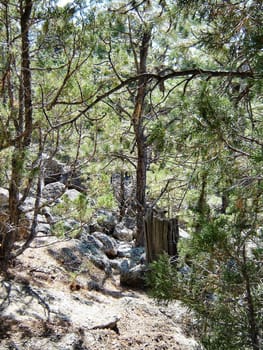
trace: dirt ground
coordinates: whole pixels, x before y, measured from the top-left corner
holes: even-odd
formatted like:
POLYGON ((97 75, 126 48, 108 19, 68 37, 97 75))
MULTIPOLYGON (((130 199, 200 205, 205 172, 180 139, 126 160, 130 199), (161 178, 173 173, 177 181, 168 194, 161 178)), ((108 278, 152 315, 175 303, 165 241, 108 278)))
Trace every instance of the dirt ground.
POLYGON ((11 269, 12 278, 7 280, 1 279, 0 286, 0 350, 8 349, 21 350, 88 350, 124 350, 128 349, 171 350, 192 350, 200 348, 190 334, 191 326, 191 317, 178 301, 168 306, 156 304, 145 292, 122 288, 119 283, 119 277, 117 273, 108 276, 89 262, 85 256, 79 256, 81 264, 78 271, 73 271, 61 252, 72 249, 73 241, 58 241, 55 237, 39 239, 36 244, 42 248, 29 248, 18 260, 15 267, 11 269))

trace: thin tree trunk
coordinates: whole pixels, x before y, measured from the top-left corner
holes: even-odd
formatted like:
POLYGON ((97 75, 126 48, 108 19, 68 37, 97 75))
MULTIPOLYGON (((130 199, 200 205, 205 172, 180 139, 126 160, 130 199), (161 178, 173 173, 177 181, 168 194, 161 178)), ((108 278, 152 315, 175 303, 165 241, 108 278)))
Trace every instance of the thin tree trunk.
POLYGON ((120 214, 119 221, 121 222, 125 215, 126 211, 126 206, 125 189, 125 185, 124 181, 125 177, 124 175, 124 171, 122 170, 120 174, 120 180, 119 197, 119 216, 120 214))
POLYGON ((255 310, 253 298, 251 290, 251 285, 248 271, 247 270, 247 261, 246 257, 245 246, 243 248, 243 260, 244 266, 242 270, 242 271, 246 286, 246 294, 247 308, 247 312, 249 324, 249 334, 251 341, 253 350, 259 350, 260 348, 259 331, 256 320, 255 315, 255 310))
MULTIPOLYGON (((145 197, 146 183, 147 159, 147 151, 146 138, 144 134, 143 118, 145 97, 147 92, 147 80, 145 77, 141 77, 138 81, 137 96, 136 94, 135 106, 132 118, 136 141, 137 151, 137 159, 136 182, 136 220, 137 226, 136 245, 140 246, 144 245, 145 238, 144 237, 144 223, 143 218, 145 213, 146 205, 145 197)), ((139 75, 147 72, 146 66, 149 46, 151 38, 151 29, 145 29, 142 40, 140 48, 139 75)))
POLYGON ((143 130, 137 130, 137 154, 138 160, 137 158, 136 181, 136 221, 137 227, 136 246, 144 246, 145 242, 144 225, 144 218, 146 207, 146 200, 145 196, 146 184, 147 157, 145 139, 144 135, 143 130))
MULTIPOLYGON (((0 271, 6 271, 10 260, 12 257, 12 251, 16 240, 19 227, 20 213, 19 207, 20 203, 19 197, 21 184, 22 180, 25 160, 26 148, 31 143, 32 125, 32 95, 31 82, 30 59, 30 54, 29 50, 30 46, 29 35, 30 19, 32 8, 32 0, 20 0, 20 15, 21 37, 21 71, 19 91, 19 110, 17 120, 15 115, 13 115, 13 120, 16 131, 17 139, 12 156, 11 171, 11 177, 9 185, 9 222, 8 229, 5 230, 1 244, 0 271), (24 137, 18 137, 24 132, 24 137)), ((12 108, 12 95, 9 94, 10 102, 12 108)), ((9 80, 11 85, 11 76, 9 80)))
POLYGON ((32 92, 31 81, 30 58, 30 51, 29 53, 30 46, 29 33, 30 19, 32 8, 32 0, 21 0, 21 22, 20 20, 21 26, 21 39, 22 37, 21 54, 22 61, 21 65, 22 83, 23 94, 24 110, 24 118, 25 130, 28 132, 24 139, 24 146, 28 146, 31 142, 32 126, 32 92), (25 2, 25 6, 22 6, 23 2, 25 2))

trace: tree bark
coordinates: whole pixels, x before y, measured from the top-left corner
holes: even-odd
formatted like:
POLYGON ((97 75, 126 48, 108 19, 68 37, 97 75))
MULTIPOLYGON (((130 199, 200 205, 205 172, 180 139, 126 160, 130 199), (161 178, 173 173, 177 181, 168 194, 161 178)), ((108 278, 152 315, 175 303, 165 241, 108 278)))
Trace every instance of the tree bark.
MULTIPOLYGON (((20 203, 19 197, 24 168, 26 149, 29 145, 31 141, 32 129, 32 93, 31 82, 30 59, 30 44, 29 35, 30 19, 32 8, 32 0, 20 0, 20 18, 21 40, 21 70, 19 92, 19 109, 17 119, 15 115, 13 116, 14 120, 13 121, 16 132, 16 141, 14 144, 14 150, 12 155, 11 172, 11 178, 9 184, 9 223, 3 235, 1 246, 0 265, 0 271, 5 272, 12 257, 12 251, 17 237, 17 233, 19 229, 20 213, 19 207, 20 203), (24 137, 19 136, 24 134, 24 137)), ((14 102, 10 101, 11 105, 14 102)))
POLYGON ((27 133, 24 139, 24 146, 28 146, 31 142, 32 126, 32 92, 31 81, 30 58, 30 51, 29 53, 30 46, 29 33, 30 19, 32 8, 32 0, 22 0, 20 8, 21 16, 20 22, 21 24, 21 36, 22 40, 21 47, 21 60, 22 58, 21 67, 21 78, 22 82, 21 86, 23 93, 22 95, 24 108, 24 126, 27 133), (23 2, 26 4, 23 6, 23 2))
POLYGON ((251 284, 250 280, 249 273, 247 270, 247 262, 245 249, 245 245, 244 244, 243 251, 243 261, 244 265, 242 271, 243 277, 245 281, 246 289, 246 293, 247 311, 249 326, 249 334, 253 350, 259 350, 260 348, 260 338, 259 331, 255 315, 255 309, 253 297, 251 289, 251 284))
POLYGON ((146 183, 147 159, 147 150, 146 139, 144 132, 143 118, 145 97, 147 93, 147 79, 143 75, 147 70, 147 59, 149 46, 151 38, 151 29, 145 29, 142 39, 140 49, 140 57, 138 74, 142 74, 142 77, 138 80, 137 91, 135 102, 135 106, 132 119, 136 142, 137 150, 137 158, 136 181, 136 221, 137 225, 136 244, 138 246, 143 246, 145 242, 144 233, 144 223, 143 218, 145 213, 146 205, 145 195, 146 183))

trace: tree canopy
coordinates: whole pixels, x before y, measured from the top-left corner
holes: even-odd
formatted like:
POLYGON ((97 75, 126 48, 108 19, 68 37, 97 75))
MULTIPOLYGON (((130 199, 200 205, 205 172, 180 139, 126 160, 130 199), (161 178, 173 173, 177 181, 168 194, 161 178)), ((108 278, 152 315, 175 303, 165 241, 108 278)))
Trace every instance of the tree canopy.
POLYGON ((58 6, 57 1, 19 0, 18 2, 0 1, 1 75, 0 184, 9 191, 8 208, 1 208, 1 235, 0 256, 1 270, 6 271, 11 261, 30 245, 36 234, 37 218, 40 214, 45 158, 65 160, 72 171, 81 173, 89 183, 84 194, 96 198, 96 207, 118 207, 120 216, 125 215, 124 201, 116 202, 110 188, 110 178, 113 173, 132 174, 135 186, 131 206, 137 218, 136 245, 144 245, 144 217, 148 208, 161 207, 172 217, 177 216, 192 237, 182 248, 181 263, 192 269, 185 288, 185 278, 176 274, 175 297, 185 292, 184 301, 192 306, 203 320, 204 334, 203 341, 208 349, 221 349, 260 348, 260 329, 263 325, 258 311, 262 305, 262 275, 263 179, 262 175, 263 151, 262 85, 263 58, 263 6, 261 0, 219 1, 180 0, 102 1, 72 1, 64 6, 58 6), (32 193, 36 197, 29 227, 29 234, 23 245, 17 248, 16 243, 24 218, 21 206, 32 193), (229 312, 228 324, 233 326, 232 344, 221 326, 216 326, 216 318, 224 318, 225 312, 229 312), (230 302, 222 309, 223 302, 230 300, 243 305, 233 310, 230 302), (209 316, 205 304, 208 293, 216 299, 210 302, 209 316), (235 317, 242 326, 236 328, 235 317))

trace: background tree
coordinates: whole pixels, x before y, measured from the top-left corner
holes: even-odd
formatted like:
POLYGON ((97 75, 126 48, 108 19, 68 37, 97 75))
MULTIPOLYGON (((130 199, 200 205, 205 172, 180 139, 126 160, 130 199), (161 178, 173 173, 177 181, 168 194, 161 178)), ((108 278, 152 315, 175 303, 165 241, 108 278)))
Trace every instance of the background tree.
POLYGON ((160 299, 179 298, 196 311, 200 324, 201 339, 206 349, 244 348, 260 349, 262 341, 260 331, 262 324, 259 311, 262 307, 261 283, 262 271, 260 260, 262 260, 262 203, 262 178, 260 168, 262 168, 262 142, 262 124, 258 98, 262 90, 261 73, 262 52, 259 40, 262 35, 262 30, 259 25, 262 19, 262 4, 256 2, 219 3, 204 7, 198 2, 192 2, 189 6, 198 5, 191 14, 207 26, 198 33, 198 26, 195 27, 195 34, 199 41, 196 46, 207 54, 207 64, 213 69, 223 67, 227 70, 241 71, 250 70, 252 74, 250 79, 238 79, 230 75, 219 80, 205 79, 198 86, 194 80, 189 83, 184 95, 190 114, 181 128, 181 140, 186 142, 182 150, 185 158, 191 153, 191 161, 194 166, 185 201, 188 205, 186 217, 188 229, 192 229, 192 238, 182 248, 181 253, 182 259, 170 279, 170 290, 167 294, 167 282, 168 266, 160 279, 163 260, 153 266, 153 281, 155 296, 160 299), (252 51, 248 50, 248 46, 253 47, 252 51))

